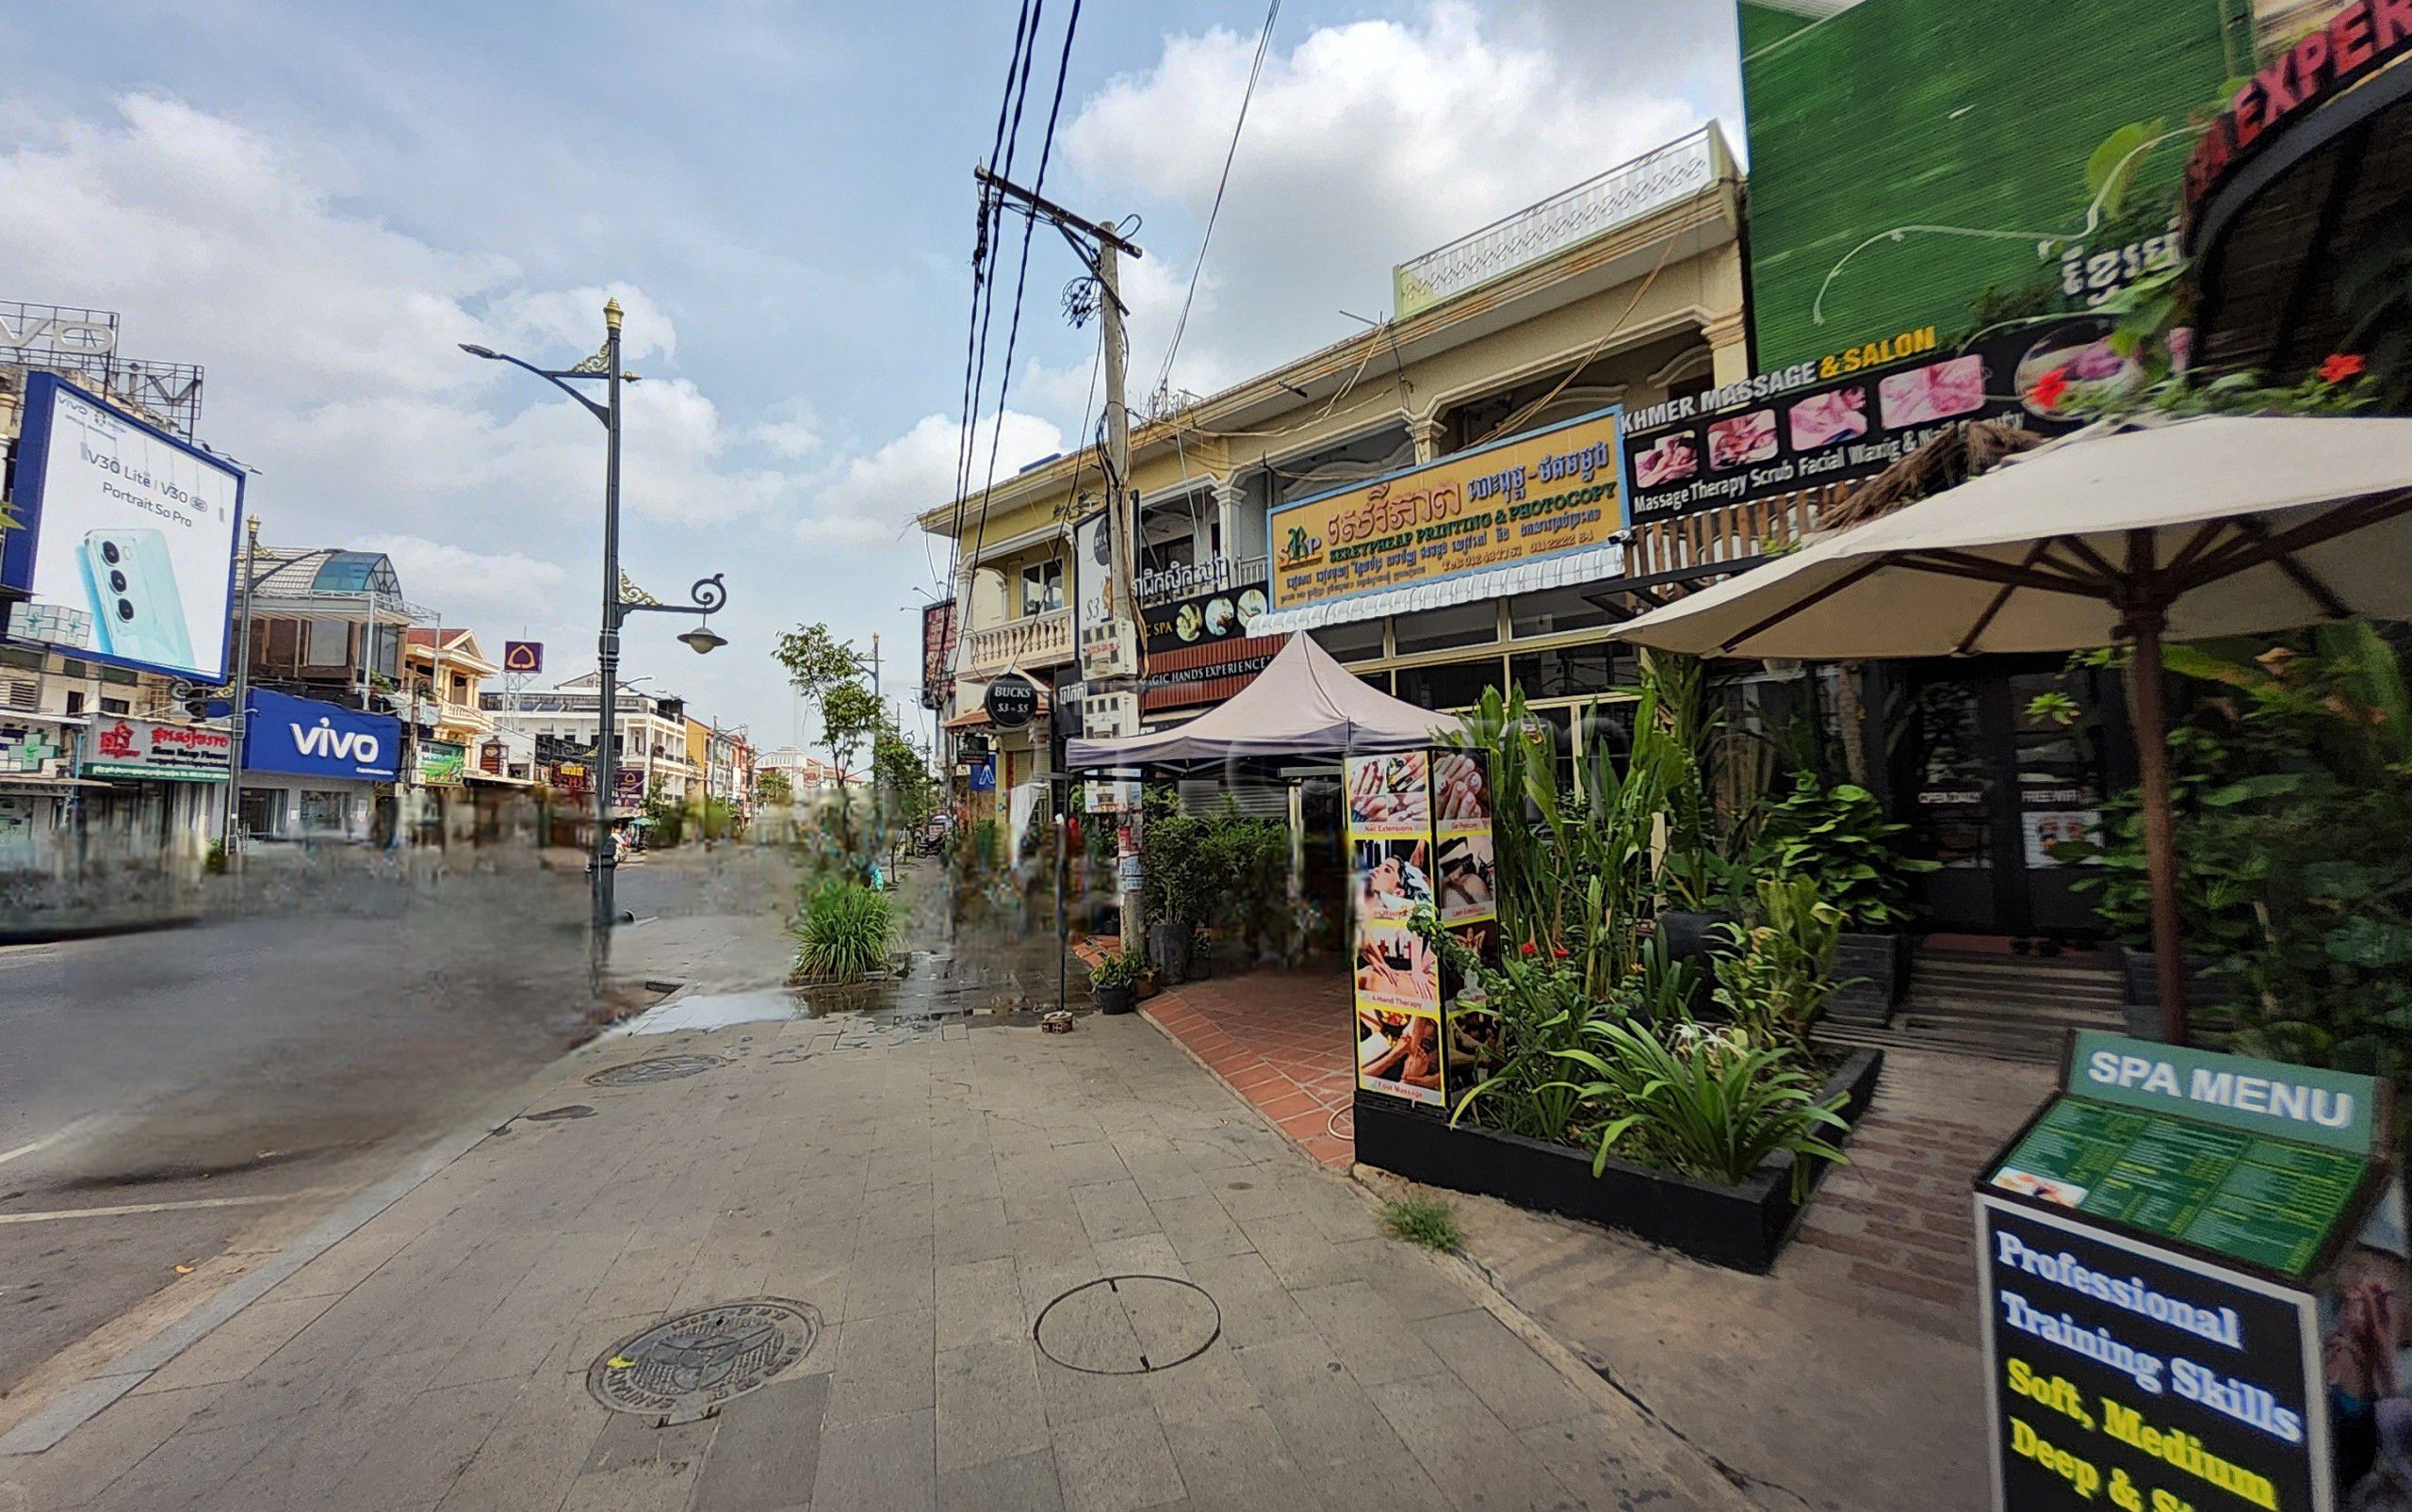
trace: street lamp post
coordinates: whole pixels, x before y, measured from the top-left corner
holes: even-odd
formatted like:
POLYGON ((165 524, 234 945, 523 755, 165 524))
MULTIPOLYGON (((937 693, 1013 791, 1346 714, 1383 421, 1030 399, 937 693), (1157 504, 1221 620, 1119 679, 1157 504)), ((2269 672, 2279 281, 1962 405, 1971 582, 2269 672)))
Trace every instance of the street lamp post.
POLYGON ((474 357, 509 363, 546 380, 578 402, 605 427, 607 438, 601 618, 598 638, 598 720, 595 771, 595 830, 591 874, 593 881, 593 923, 598 949, 618 920, 614 893, 616 858, 610 819, 618 764, 614 748, 620 628, 627 614, 644 610, 701 616, 698 626, 676 638, 701 655, 727 642, 709 628, 708 616, 725 606, 726 591, 721 574, 693 583, 689 605, 670 605, 627 598, 619 562, 622 383, 639 379, 620 366, 623 310, 614 297, 604 307, 606 333, 602 350, 568 369, 547 369, 484 347, 464 343, 460 348, 474 357), (570 385, 570 380, 605 382, 607 398, 601 404, 570 385))

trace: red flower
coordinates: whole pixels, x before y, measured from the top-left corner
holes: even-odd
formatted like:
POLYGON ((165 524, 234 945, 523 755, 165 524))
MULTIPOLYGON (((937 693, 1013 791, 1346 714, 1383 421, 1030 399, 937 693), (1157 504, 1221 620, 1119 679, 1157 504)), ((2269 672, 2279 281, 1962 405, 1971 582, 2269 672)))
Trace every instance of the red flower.
POLYGON ((2332 384, 2339 384, 2362 374, 2367 366, 2365 358, 2357 354, 2333 353, 2324 359, 2318 369, 2318 376, 2322 382, 2332 384))
POLYGON ((1553 953, 1554 958, 1562 960, 1568 957, 1571 952, 1562 947, 1553 947, 1553 953))
POLYGON ((2052 410, 2068 386, 2067 369, 2063 366, 2050 370, 2041 377, 2029 393, 2029 399, 2038 410, 2048 412, 2052 410))
POLYGON ((1522 953, 1527 956, 1538 954, 1538 948, 1534 942, 1527 940, 1522 946, 1522 953))

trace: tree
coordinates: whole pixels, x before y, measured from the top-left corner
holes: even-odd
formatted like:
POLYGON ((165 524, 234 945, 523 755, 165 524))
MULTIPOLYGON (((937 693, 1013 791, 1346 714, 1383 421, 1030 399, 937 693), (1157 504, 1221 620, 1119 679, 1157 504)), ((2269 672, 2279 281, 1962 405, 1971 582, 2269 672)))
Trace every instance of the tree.
POLYGON ((766 805, 791 805, 794 797, 790 780, 785 771, 767 769, 758 772, 755 781, 755 793, 758 801, 766 805))
POLYGON ((916 830, 928 822, 937 806, 937 787, 928 771, 925 752, 912 744, 892 722, 884 719, 873 742, 873 776, 904 827, 916 830))

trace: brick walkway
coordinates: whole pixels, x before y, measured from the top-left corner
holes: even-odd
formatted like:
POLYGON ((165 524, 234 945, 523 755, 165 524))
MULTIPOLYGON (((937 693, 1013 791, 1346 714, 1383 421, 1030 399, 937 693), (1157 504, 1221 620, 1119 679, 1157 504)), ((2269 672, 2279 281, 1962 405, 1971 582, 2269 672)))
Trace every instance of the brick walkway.
POLYGON ((1316 1159, 1328 1166, 1350 1163, 1354 1151, 1348 1114, 1355 1086, 1349 1037, 1349 983, 1345 972, 1335 968, 1318 971, 1263 972, 1191 984, 1161 994, 1142 1004, 1142 1012, 1316 1159))

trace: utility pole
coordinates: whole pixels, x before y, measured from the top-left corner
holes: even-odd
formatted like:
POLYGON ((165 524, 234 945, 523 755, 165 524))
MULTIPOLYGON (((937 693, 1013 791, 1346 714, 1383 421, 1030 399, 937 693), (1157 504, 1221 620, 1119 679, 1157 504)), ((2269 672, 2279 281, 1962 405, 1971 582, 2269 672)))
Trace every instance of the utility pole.
POLYGON ((257 515, 247 516, 236 680, 231 715, 228 788, 221 835, 221 852, 230 870, 240 870, 240 818, 241 787, 248 732, 247 712, 256 551, 260 525, 257 515))
MULTIPOLYGON (((1130 482, 1130 430, 1126 388, 1128 307, 1119 296, 1118 253, 1141 257, 1143 252, 1109 226, 1078 216, 1043 197, 975 166, 975 178, 984 190, 1019 203, 1027 212, 1054 223, 1099 281, 1105 402, 1108 529, 1112 579, 1108 594, 1109 611, 1130 651, 1135 675, 1144 676, 1144 660, 1133 593, 1136 543, 1136 495, 1130 482)), ((1144 909, 1136 867, 1118 870, 1122 951, 1144 949, 1144 909)), ((1144 804, 1127 816, 1131 850, 1135 856, 1144 837, 1144 804)), ((1058 792, 1057 773, 1050 773, 1050 803, 1067 809, 1068 792, 1058 792)))
POLYGON ((619 551, 621 443, 621 353, 622 308, 614 297, 605 306, 606 339, 600 354, 606 371, 607 399, 602 407, 607 438, 601 623, 597 641, 598 697, 593 874, 593 926, 597 960, 601 961, 617 917, 615 895, 616 853, 611 825, 617 774, 617 753, 613 750, 623 592, 620 582, 619 551))

